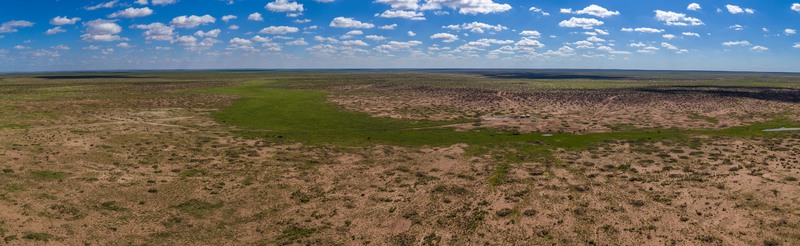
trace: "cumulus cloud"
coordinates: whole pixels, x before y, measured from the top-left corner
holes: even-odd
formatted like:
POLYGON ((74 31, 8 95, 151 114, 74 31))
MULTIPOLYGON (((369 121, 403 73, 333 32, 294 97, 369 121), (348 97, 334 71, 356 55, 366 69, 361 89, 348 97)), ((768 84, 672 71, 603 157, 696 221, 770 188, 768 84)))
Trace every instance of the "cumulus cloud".
POLYGON ((287 0, 276 0, 275 2, 271 2, 266 5, 265 8, 273 12, 302 12, 304 11, 303 4, 299 4, 296 2, 290 2, 287 0))
POLYGON ((460 14, 469 14, 473 15, 482 14, 498 13, 507 11, 513 8, 508 4, 502 4, 496 3, 491 0, 427 0, 426 4, 420 8, 423 10, 433 10, 440 9, 444 6, 454 9, 458 9, 460 14))
POLYGON ((620 12, 616 11, 610 11, 607 9, 598 5, 594 4, 588 6, 581 10, 578 10, 571 13, 578 14, 583 14, 590 15, 602 18, 605 18, 620 14, 620 12))
POLYGON ((135 18, 148 16, 152 14, 153 10, 147 7, 141 8, 135 8, 131 7, 124 10, 118 11, 107 16, 110 18, 135 18))
POLYGON ((63 29, 59 26, 56 27, 52 28, 47 30, 45 33, 47 35, 52 35, 65 32, 67 31, 63 29))
POLYGON ((764 52, 770 50, 766 47, 762 46, 755 46, 749 49, 752 51, 759 52, 764 52))
POLYGON ((665 34, 661 36, 663 37, 663 38, 671 40, 677 37, 676 35, 670 34, 665 34))
POLYGON ((342 44, 348 46, 368 46, 370 45, 365 42, 364 42, 361 40, 345 40, 347 41, 343 41, 342 44))
POLYGON ((541 33, 537 31, 533 30, 525 30, 519 33, 519 35, 523 36, 527 36, 533 38, 537 38, 541 37, 541 33))
POLYGON ((700 5, 697 3, 692 3, 687 6, 687 10, 695 11, 700 10, 702 9, 700 5))
POLYGON ((670 11, 655 10, 656 15, 655 16, 656 20, 662 21, 668 26, 695 26, 704 25, 704 23, 699 19, 693 17, 689 17, 682 13, 678 13, 670 11))
POLYGON ((792 29, 785 29, 784 32, 784 34, 788 35, 792 35, 796 34, 796 30, 792 29))
POLYGON ((401 50, 408 49, 415 46, 421 45, 423 43, 420 41, 413 40, 411 41, 402 42, 398 41, 390 41, 386 44, 375 47, 374 50, 381 53, 388 53, 388 52, 401 50))
POLYGON ((599 26, 604 24, 604 22, 596 19, 590 18, 579 18, 573 17, 568 20, 561 21, 558 26, 565 27, 574 28, 579 27, 585 29, 592 29, 596 26, 599 26))
POLYGON ((436 33, 429 38, 434 39, 440 39, 443 41, 441 42, 450 43, 459 40, 458 36, 448 33, 436 33))
POLYGON ((301 38, 288 42, 284 43, 287 45, 294 46, 299 46, 308 45, 308 43, 303 39, 305 38, 301 38))
POLYGON ((407 35, 412 37, 417 35, 416 34, 416 33, 413 32, 413 31, 409 31, 408 30, 407 35))
POLYGON ((660 33, 666 31, 663 29, 658 29, 646 27, 640 27, 638 28, 622 28, 621 31, 626 32, 633 32, 652 33, 660 33))
POLYGON ((123 39, 117 35, 122 31, 122 27, 111 20, 98 19, 84 23, 86 27, 85 33, 81 37, 84 41, 93 42, 109 42, 123 39))
POLYGON ((334 18, 330 23, 329 26, 337 28, 350 28, 359 29, 363 28, 366 29, 373 28, 374 24, 362 22, 354 19, 353 18, 341 17, 342 16, 334 18))
POLYGON ((113 1, 102 3, 96 5, 90 6, 85 7, 86 10, 96 10, 102 8, 112 8, 116 6, 119 1, 120 0, 113 0, 113 1))
POLYGON ((800 3, 793 3, 791 7, 790 8, 790 9, 799 13, 800 13, 800 3))
POLYGON ((443 26, 442 28, 454 30, 468 30, 474 33, 483 33, 487 30, 498 31, 502 31, 508 29, 508 28, 499 24, 497 25, 492 25, 480 22, 472 22, 470 23, 464 23, 460 25, 453 25, 443 26))
POLYGON ((385 18, 402 18, 412 20, 425 20, 424 14, 420 12, 412 11, 401 10, 391 9, 392 10, 387 10, 380 14, 376 14, 374 15, 380 17, 385 18))
POLYGON ((365 38, 373 41, 381 41, 386 39, 387 38, 383 36, 373 35, 368 35, 366 36, 365 37, 365 38))
POLYGON ((217 38, 221 31, 220 29, 214 29, 206 32, 200 31, 195 32, 194 35, 200 37, 204 37, 217 38))
POLYGON ((178 2, 178 0, 151 0, 151 3, 154 5, 169 5, 174 4, 178 2))
POLYGON ((170 24, 173 26, 180 28, 186 28, 188 29, 195 28, 201 25, 205 25, 211 23, 215 23, 216 19, 210 15, 206 15, 200 16, 192 15, 190 16, 180 16, 173 18, 170 24))
POLYGON ((682 35, 685 36, 691 36, 700 37, 700 34, 691 32, 683 32, 682 35))
POLYGON ((62 16, 57 16, 50 20, 50 24, 59 26, 62 25, 72 25, 76 23, 82 19, 77 17, 71 18, 69 18, 65 16, 61 17, 62 16))
POLYGON ((386 30, 393 30, 399 25, 395 24, 390 24, 392 25, 388 25, 380 26, 379 29, 386 30))
POLYGON ((234 19, 237 19, 238 17, 234 15, 226 15, 222 17, 221 18, 222 21, 227 22, 234 19))
POLYGON ((272 34, 270 35, 281 34, 294 33, 299 31, 300 30, 296 27, 284 26, 269 26, 271 27, 264 28, 259 31, 259 33, 264 34, 272 34))
POLYGON ((755 10, 748 8, 743 8, 739 6, 733 5, 727 4, 729 5, 725 5, 726 8, 729 13, 733 14, 737 14, 744 13, 751 14, 755 13, 755 10))
POLYGON ((729 41, 722 43, 722 45, 727 46, 750 46, 751 44, 750 42, 746 41, 729 41))
POLYGON ((13 21, 8 21, 1 24, 0 25, 0 33, 13 33, 18 31, 18 28, 32 27, 35 23, 29 21, 23 20, 11 20, 13 21))
POLYGON ((257 12, 254 12, 248 16, 248 20, 253 21, 262 21, 264 20, 261 14, 257 12))
POLYGON ((547 12, 546 12, 539 8, 535 7, 530 7, 529 10, 530 11, 537 13, 541 13, 544 16, 548 16, 551 15, 547 12))
POLYGON ((662 42, 661 45, 663 47, 670 50, 679 50, 678 47, 675 46, 666 42, 662 42))
POLYGON ((414 10, 419 8, 418 0, 377 0, 374 2, 390 5, 392 9, 410 9, 414 10))
POLYGON ((541 42, 537 40, 525 37, 520 40, 514 44, 517 49, 525 51, 532 51, 536 49, 545 47, 545 45, 541 43, 541 42))
POLYGON ((174 35, 174 28, 170 26, 165 25, 159 22, 155 22, 150 24, 144 25, 137 25, 133 26, 134 28, 146 30, 143 34, 146 40, 171 41, 174 35))

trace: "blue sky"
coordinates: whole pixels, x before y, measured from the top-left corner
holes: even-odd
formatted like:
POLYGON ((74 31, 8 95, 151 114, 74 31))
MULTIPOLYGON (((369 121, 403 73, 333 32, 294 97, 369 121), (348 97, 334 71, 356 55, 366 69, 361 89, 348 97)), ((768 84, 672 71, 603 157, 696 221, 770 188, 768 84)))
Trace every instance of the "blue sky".
POLYGON ((794 0, 724 0, 702 1, 659 0, 557 1, 469 0, 115 0, 16 0, 0 2, 0 72, 102 70, 275 68, 564 68, 781 71, 800 72, 800 13, 800 1, 794 0))

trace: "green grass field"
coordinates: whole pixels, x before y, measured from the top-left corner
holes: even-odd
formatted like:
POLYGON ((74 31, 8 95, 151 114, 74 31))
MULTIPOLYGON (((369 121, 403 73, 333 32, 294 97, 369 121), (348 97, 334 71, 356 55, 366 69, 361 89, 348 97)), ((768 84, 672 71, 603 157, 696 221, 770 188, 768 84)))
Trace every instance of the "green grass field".
POLYGON ((557 133, 550 136, 544 136, 540 133, 521 134, 494 130, 485 130, 461 132, 445 126, 464 121, 418 121, 371 117, 365 113, 345 111, 332 104, 325 101, 326 92, 277 88, 272 80, 257 80, 246 82, 237 86, 209 89, 208 92, 237 95, 243 97, 232 105, 215 114, 215 120, 221 123, 238 127, 237 132, 245 136, 276 138, 302 142, 308 144, 328 144, 354 146, 381 144, 408 146, 442 146, 463 143, 476 147, 516 145, 520 143, 546 144, 553 147, 574 149, 587 147, 607 141, 621 140, 634 141, 656 141, 664 139, 683 139, 692 135, 725 136, 776 136, 782 133, 762 133, 763 129, 794 126, 799 124, 780 118, 747 126, 713 130, 643 129, 628 129, 607 133, 575 134, 557 133))

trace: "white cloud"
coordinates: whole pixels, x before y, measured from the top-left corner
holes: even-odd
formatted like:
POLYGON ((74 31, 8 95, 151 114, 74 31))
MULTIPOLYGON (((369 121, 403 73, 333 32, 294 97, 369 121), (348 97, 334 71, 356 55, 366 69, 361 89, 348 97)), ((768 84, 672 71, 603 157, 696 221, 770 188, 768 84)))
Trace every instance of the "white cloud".
POLYGON ((76 23, 82 19, 77 17, 71 18, 69 18, 65 16, 61 17, 62 16, 57 16, 50 20, 50 24, 53 25, 72 25, 76 23))
POLYGON ((141 8, 135 8, 131 7, 124 10, 118 11, 107 16, 110 18, 135 18, 148 16, 152 14, 153 10, 147 7, 141 8))
POLYGON ((676 36, 672 34, 665 34, 661 36, 666 39, 671 40, 675 38, 676 38, 676 36))
POLYGON ((124 42, 117 44, 117 47, 122 48, 131 48, 132 46, 130 44, 126 42, 124 42))
POLYGON ((755 46, 750 49, 751 51, 760 52, 764 52, 770 50, 766 47, 762 46, 755 46))
POLYGON ((297 19, 292 22, 300 24, 311 22, 311 20, 309 19, 297 19))
POLYGON ((458 9, 460 14, 470 14, 472 15, 481 14, 498 13, 507 11, 513 8, 508 4, 502 4, 496 3, 491 0, 427 0, 426 4, 420 8, 423 10, 433 10, 440 9, 444 6, 454 9, 458 9))
POLYGON ((257 12, 254 12, 248 16, 248 20, 253 21, 262 21, 264 20, 261 14, 257 12))
POLYGON ((604 24, 604 22, 591 18, 579 18, 573 17, 568 20, 561 21, 558 26, 573 28, 580 27, 584 29, 593 29, 595 26, 599 26, 604 24))
POLYGON ((594 16, 602 18, 605 18, 621 14, 617 11, 610 11, 607 9, 598 5, 594 4, 593 4, 583 8, 585 9, 575 11, 574 14, 585 14, 594 16))
POLYGON ((697 3, 692 3, 687 6, 687 10, 695 11, 700 10, 702 9, 700 5, 697 3))
POLYGON ((441 42, 450 43, 459 40, 458 36, 448 33, 437 33, 429 37, 432 39, 440 39, 443 41, 441 42))
POLYGON ((786 35, 792 35, 796 34, 796 30, 792 29, 785 29, 784 32, 786 35))
POLYGON ((180 16, 173 18, 170 24, 173 26, 180 28, 185 28, 189 29, 198 27, 198 26, 216 22, 215 18, 209 15, 205 15, 201 16, 192 15, 190 16, 180 16))
POLYGON ((151 0, 151 3, 154 5, 167 5, 174 4, 178 2, 178 0, 151 0))
POLYGON ((408 30, 407 35, 412 37, 417 35, 416 34, 416 33, 413 32, 413 31, 409 31, 408 30))
POLYGON ((380 26, 379 29, 386 30, 393 30, 399 25, 395 24, 390 24, 392 25, 388 25, 380 26))
POLYGON ((364 34, 363 31, 359 30, 350 30, 352 31, 348 31, 345 35, 353 36, 362 35, 364 34))
POLYGON ((67 31, 63 29, 59 26, 57 26, 57 27, 49 29, 44 33, 47 35, 52 35, 65 32, 67 31))
POLYGON ((70 50, 71 48, 65 45, 61 44, 56 46, 51 47, 51 48, 59 50, 70 50))
POLYGON ((123 39, 117 35, 122 31, 122 27, 113 21, 109 20, 98 19, 84 23, 84 25, 86 28, 85 34, 81 35, 81 37, 84 41, 93 42, 109 42, 123 39))
POLYGON ((682 35, 685 36, 691 36, 700 37, 700 34, 691 32, 683 32, 682 35))
POLYGON ((420 7, 418 4, 418 0, 377 0, 374 2, 390 5, 392 9, 410 9, 414 10, 419 8, 420 7))
POLYGON ((800 49, 800 43, 796 43, 791 47, 800 49))
POLYGON ((368 46, 370 45, 365 42, 364 42, 361 40, 346 40, 348 41, 343 41, 342 44, 348 46, 368 46))
POLYGON ((662 42, 661 45, 663 47, 670 50, 680 50, 677 47, 671 44, 664 42, 662 42))
POLYGON ((460 25, 453 25, 443 26, 442 28, 454 30, 468 30, 474 33, 483 33, 487 30, 498 31, 502 31, 508 29, 508 28, 499 24, 497 25, 492 25, 480 22, 472 22, 470 23, 464 23, 460 25))
POLYGON ((195 32, 194 35, 200 37, 204 37, 217 38, 221 31, 220 29, 214 29, 206 32, 200 31, 195 32))
POLYGON ((737 14, 744 13, 751 14, 755 13, 755 10, 748 8, 743 8, 739 6, 733 5, 727 4, 729 5, 725 5, 726 8, 729 13, 733 14, 737 14))
POLYGON ((301 46, 308 45, 308 43, 303 39, 305 38, 301 38, 288 42, 284 43, 287 45, 294 46, 301 46))
POLYGON ((544 16, 548 16, 551 15, 547 12, 546 12, 539 8, 535 7, 530 7, 529 10, 530 11, 537 13, 541 13, 544 16))
POLYGON ((134 28, 147 30, 143 34, 146 40, 171 41, 174 35, 174 28, 170 26, 165 25, 159 22, 155 22, 150 24, 144 25, 137 25, 133 26, 134 28))
POLYGON ((375 14, 375 16, 378 16, 384 18, 402 18, 412 20, 425 20, 424 14, 420 12, 412 11, 401 10, 391 9, 392 10, 387 10, 384 12, 380 14, 375 14))
POLYGON ((113 1, 102 3, 96 5, 90 6, 85 7, 86 10, 94 10, 102 8, 111 8, 116 6, 119 1, 120 0, 113 0, 113 1))
POLYGON ((387 44, 378 46, 373 49, 377 51, 377 52, 386 53, 391 52, 389 51, 394 51, 406 49, 410 49, 412 47, 417 46, 422 44, 422 42, 414 40, 411 41, 404 42, 394 41, 389 41, 387 44))
POLYGON ((366 36, 365 37, 365 38, 373 41, 381 41, 386 39, 387 38, 383 36, 373 35, 368 35, 366 36))
POLYGON ((532 51, 535 49, 542 48, 546 46, 539 41, 534 39, 531 39, 526 37, 524 38, 523 38, 519 41, 515 43, 515 48, 526 51, 532 51))
POLYGON ((148 4, 148 0, 136 0, 136 2, 135 3, 139 5, 146 5, 148 4))
POLYGON ((799 13, 800 13, 800 3, 793 3, 791 7, 790 8, 790 9, 799 13))
POLYGON ((541 37, 541 33, 537 31, 533 30, 525 30, 519 33, 519 35, 523 36, 527 36, 533 38, 537 38, 541 37))
POLYGON ((741 31, 745 29, 744 28, 742 25, 736 24, 729 27, 729 28, 737 31, 741 31))
POLYGON ((638 48, 649 46, 641 42, 637 42, 639 43, 632 43, 627 46, 631 47, 638 48))
POLYGON ((374 24, 362 22, 352 18, 340 17, 342 16, 334 18, 330 23, 329 26, 337 28, 347 28, 362 29, 360 28, 366 29, 373 28, 374 24))
POLYGON ((688 25, 694 26, 705 25, 702 21, 696 18, 692 17, 688 17, 683 13, 678 13, 670 11, 655 10, 656 15, 655 16, 656 20, 662 21, 668 26, 690 26, 688 25))
POLYGON ((273 12, 302 12, 304 11, 303 4, 299 4, 296 2, 290 2, 287 0, 276 0, 275 2, 271 2, 266 5, 265 8, 273 12))
POLYGON ((237 25, 230 25, 228 28, 228 29, 233 30, 238 30, 239 28, 239 26, 237 25))
POLYGON ((270 35, 281 34, 294 33, 299 31, 300 30, 296 27, 284 26, 269 26, 271 27, 264 28, 259 31, 259 33, 264 34, 272 34, 270 35))
POLYGON ((646 27, 640 27, 638 28, 622 28, 621 31, 626 32, 631 32, 636 31, 634 32, 651 33, 660 33, 666 31, 663 29, 658 29, 646 27))
POLYGON ((750 46, 751 44, 750 42, 746 41, 729 41, 722 43, 722 45, 727 46, 750 46))
POLYGON ((23 20, 11 20, 13 21, 8 21, 1 24, 0 25, 0 33, 10 33, 17 32, 19 27, 20 28, 27 27, 32 27, 35 23, 29 21, 23 20))
POLYGON ((227 22, 231 20, 239 18, 235 15, 226 15, 222 17, 221 16, 221 20, 225 22, 227 22))

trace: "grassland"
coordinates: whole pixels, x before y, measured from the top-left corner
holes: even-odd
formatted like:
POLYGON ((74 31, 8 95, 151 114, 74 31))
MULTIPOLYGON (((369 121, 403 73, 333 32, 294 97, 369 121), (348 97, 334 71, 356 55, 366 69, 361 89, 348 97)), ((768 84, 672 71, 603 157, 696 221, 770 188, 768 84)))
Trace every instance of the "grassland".
POLYGON ((800 76, 789 74, 679 72, 515 70, 441 71, 271 71, 0 75, 0 136, 0 236, 5 244, 154 244, 367 245, 575 244, 790 245, 799 244, 800 136, 798 132, 762 132, 766 128, 800 127, 800 76))

